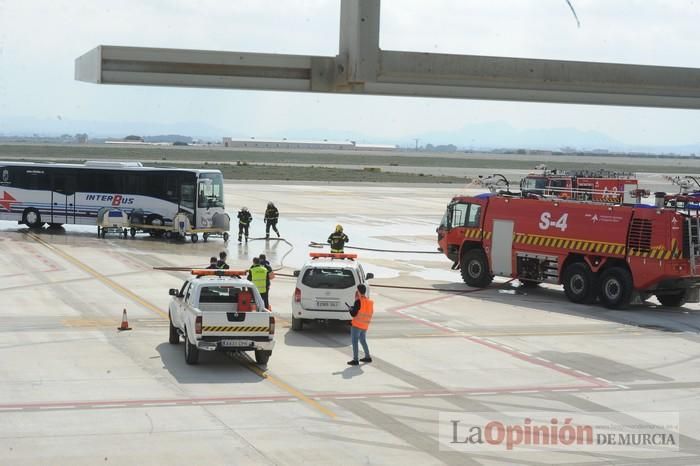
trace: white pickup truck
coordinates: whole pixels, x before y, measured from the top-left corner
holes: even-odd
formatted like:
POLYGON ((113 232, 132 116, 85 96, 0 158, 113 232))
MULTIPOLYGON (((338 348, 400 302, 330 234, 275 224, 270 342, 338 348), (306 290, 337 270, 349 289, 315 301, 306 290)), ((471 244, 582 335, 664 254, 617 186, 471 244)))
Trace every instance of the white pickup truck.
POLYGON ((187 364, 197 364, 200 350, 229 352, 238 351, 254 351, 256 362, 260 364, 266 364, 270 358, 274 344, 275 319, 270 311, 265 308, 262 298, 253 283, 240 277, 245 275, 246 271, 212 270, 192 270, 194 277, 186 280, 180 289, 170 289, 171 301, 169 307, 169 344, 179 344, 181 335, 185 342, 185 360, 187 364))

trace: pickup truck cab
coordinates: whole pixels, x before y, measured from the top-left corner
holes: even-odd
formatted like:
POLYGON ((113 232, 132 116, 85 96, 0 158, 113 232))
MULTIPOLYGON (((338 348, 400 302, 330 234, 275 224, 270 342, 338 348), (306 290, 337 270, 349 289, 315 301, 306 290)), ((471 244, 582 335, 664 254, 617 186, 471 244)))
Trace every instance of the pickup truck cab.
POLYGON ((170 289, 171 301, 169 307, 169 344, 179 344, 181 336, 185 343, 185 360, 187 364, 198 364, 199 351, 218 351, 225 352, 254 351, 257 364, 266 364, 270 358, 274 345, 275 320, 271 312, 265 308, 262 298, 253 283, 240 277, 245 276, 247 271, 213 270, 192 270, 193 277, 185 281, 180 289, 170 289))
POLYGON ((359 284, 364 284, 367 288, 367 297, 371 289, 367 281, 375 276, 371 273, 365 273, 355 254, 319 253, 310 253, 311 259, 299 270, 293 272, 298 281, 292 299, 292 330, 302 330, 304 322, 315 320, 327 320, 351 321, 352 318, 348 311, 348 305, 352 305, 356 299, 356 289, 359 284))

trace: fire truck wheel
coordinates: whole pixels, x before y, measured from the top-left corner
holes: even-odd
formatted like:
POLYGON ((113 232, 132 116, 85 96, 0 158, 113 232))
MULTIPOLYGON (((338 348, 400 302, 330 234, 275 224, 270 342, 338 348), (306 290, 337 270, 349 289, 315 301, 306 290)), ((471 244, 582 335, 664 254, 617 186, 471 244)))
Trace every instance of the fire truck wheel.
POLYGON ((683 306, 686 302, 686 292, 687 291, 683 290, 672 294, 666 294, 656 295, 657 298, 662 305, 668 307, 678 307, 683 306))
POLYGON ((600 279, 600 298, 603 305, 608 308, 615 309, 625 308, 630 303, 633 289, 633 283, 631 275, 627 270, 621 267, 612 267, 602 272, 600 279))
POLYGON ((570 265, 565 269, 562 282, 564 287, 565 294, 570 301, 581 304, 589 304, 593 302, 596 296, 595 277, 587 264, 581 262, 577 262, 570 265))
POLYGON ((489 273, 487 258, 482 249, 470 249, 463 255, 461 263, 461 274, 464 282, 469 286, 481 288, 488 286, 492 282, 493 276, 489 273))

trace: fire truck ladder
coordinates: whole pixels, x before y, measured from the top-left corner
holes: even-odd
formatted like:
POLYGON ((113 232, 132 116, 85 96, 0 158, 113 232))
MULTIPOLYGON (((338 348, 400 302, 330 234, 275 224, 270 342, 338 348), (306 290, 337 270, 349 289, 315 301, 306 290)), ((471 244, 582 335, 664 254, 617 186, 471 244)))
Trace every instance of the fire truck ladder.
POLYGON ((697 215, 693 216, 688 216, 686 219, 686 223, 687 229, 685 237, 687 251, 691 269, 691 274, 696 276, 698 267, 697 261, 700 256, 700 216, 697 215))

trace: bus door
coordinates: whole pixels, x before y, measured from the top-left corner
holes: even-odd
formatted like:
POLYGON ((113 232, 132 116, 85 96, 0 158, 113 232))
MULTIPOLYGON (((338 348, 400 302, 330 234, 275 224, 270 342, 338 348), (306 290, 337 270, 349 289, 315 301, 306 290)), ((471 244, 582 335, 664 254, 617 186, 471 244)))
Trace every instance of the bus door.
POLYGON ((57 173, 55 172, 52 177, 52 187, 51 189, 52 199, 51 203, 52 207, 52 218, 51 223, 57 223, 61 224, 68 223, 75 223, 75 213, 76 209, 75 202, 75 195, 77 180, 76 174, 64 173, 57 173))

